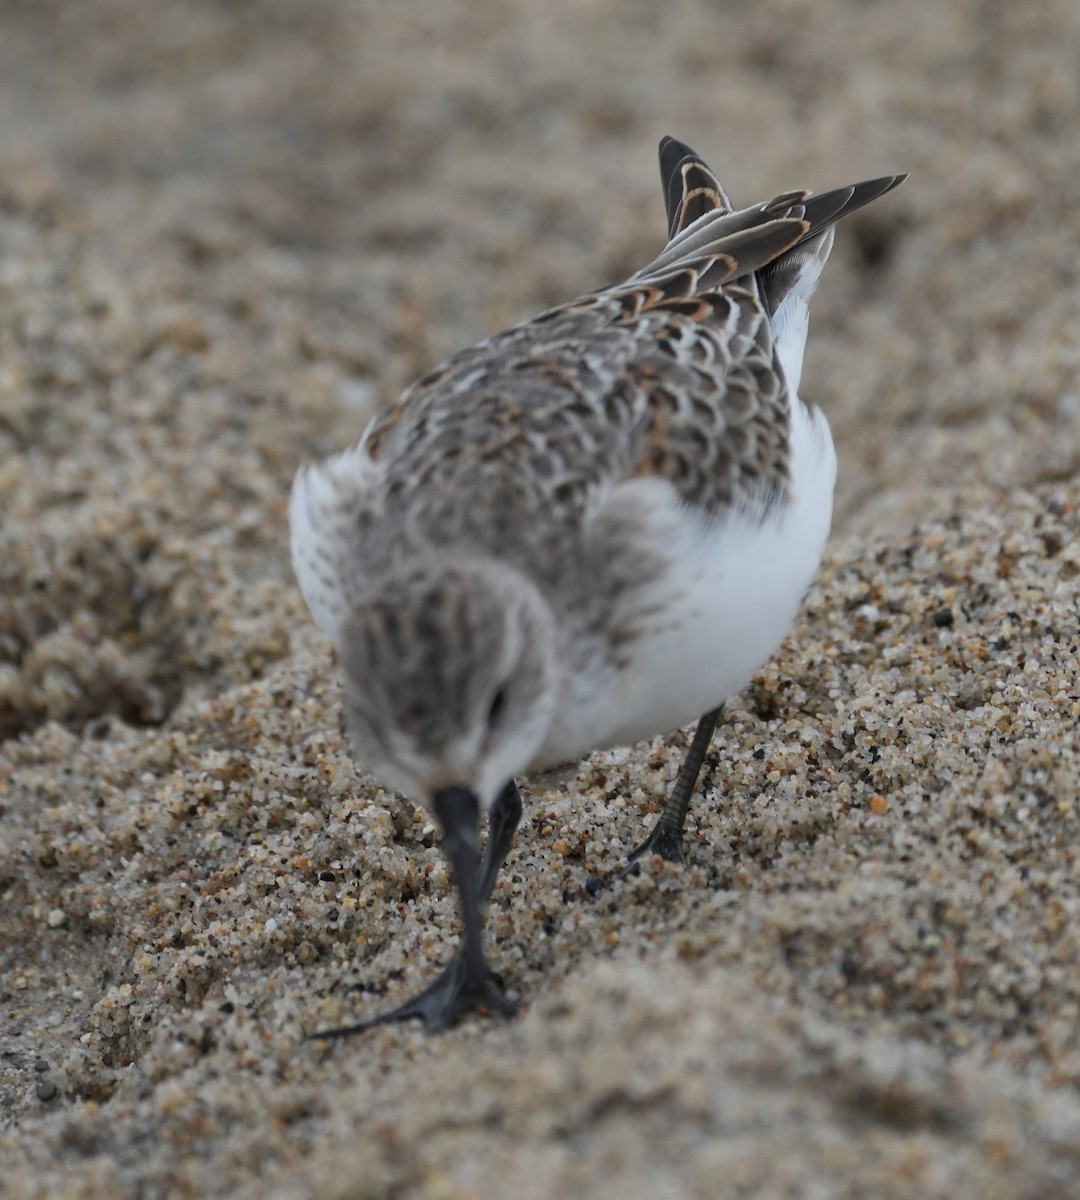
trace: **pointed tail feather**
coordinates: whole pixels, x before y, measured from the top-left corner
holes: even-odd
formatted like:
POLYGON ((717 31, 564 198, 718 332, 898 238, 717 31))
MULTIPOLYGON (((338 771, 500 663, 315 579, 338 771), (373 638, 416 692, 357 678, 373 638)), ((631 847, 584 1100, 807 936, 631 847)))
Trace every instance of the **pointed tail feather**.
POLYGON ((667 136, 660 142, 660 165, 669 225, 669 243, 657 258, 634 277, 636 281, 659 282, 662 277, 688 268, 698 274, 700 287, 717 286, 728 280, 760 274, 770 312, 775 312, 790 289, 809 266, 815 267, 807 281, 815 282, 833 241, 821 236, 838 221, 895 188, 908 177, 904 174, 882 177, 816 195, 804 190, 786 192, 767 202, 736 212, 715 175, 687 145, 667 136))
POLYGON ((810 222, 807 238, 811 238, 829 226, 891 191, 909 177, 904 173, 862 182, 817 195, 806 196, 802 206, 802 215, 810 222))
POLYGON ((801 290, 808 302, 832 247, 834 226, 837 222, 895 188, 907 178, 906 173, 859 183, 818 195, 806 196, 787 212, 788 216, 800 215, 807 224, 807 232, 793 248, 777 257, 760 271, 758 278, 760 293, 770 315, 776 314, 793 288, 801 290))
POLYGON ((712 171, 690 147, 667 135, 660 141, 659 152, 661 180, 664 193, 670 240, 706 213, 714 211, 732 212, 732 204, 712 171))

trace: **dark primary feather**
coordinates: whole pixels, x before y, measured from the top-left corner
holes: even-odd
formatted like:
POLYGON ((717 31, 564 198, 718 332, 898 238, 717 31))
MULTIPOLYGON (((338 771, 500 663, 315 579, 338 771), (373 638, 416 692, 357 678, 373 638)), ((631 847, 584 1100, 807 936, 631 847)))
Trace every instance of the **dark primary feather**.
POLYGON ((731 211, 733 207, 717 178, 704 162, 686 145, 666 135, 661 141, 659 150, 661 178, 668 221, 668 234, 669 240, 706 213, 715 210, 731 211))

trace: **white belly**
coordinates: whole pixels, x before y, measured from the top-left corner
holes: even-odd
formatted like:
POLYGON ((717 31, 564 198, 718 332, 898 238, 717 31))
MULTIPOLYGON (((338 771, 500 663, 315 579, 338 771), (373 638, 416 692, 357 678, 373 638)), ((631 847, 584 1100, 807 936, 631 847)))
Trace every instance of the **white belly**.
POLYGON ((671 567, 635 602, 635 608, 654 614, 647 619, 647 634, 630 641, 623 670, 575 679, 535 765, 540 766, 577 757, 601 746, 629 744, 688 724, 737 693, 774 652, 791 626, 794 615, 817 570, 830 527, 837 461, 827 423, 821 412, 810 413, 796 401, 792 433, 792 501, 764 526, 738 519, 708 526, 678 503, 671 488, 653 495, 650 518, 671 567))

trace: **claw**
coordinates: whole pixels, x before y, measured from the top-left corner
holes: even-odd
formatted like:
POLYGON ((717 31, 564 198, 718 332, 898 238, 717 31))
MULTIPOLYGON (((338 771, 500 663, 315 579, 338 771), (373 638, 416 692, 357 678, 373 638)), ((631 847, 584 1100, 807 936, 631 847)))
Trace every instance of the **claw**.
POLYGON ((683 845, 682 829, 674 829, 660 820, 646 839, 627 856, 627 866, 623 872, 624 877, 637 860, 648 855, 657 855, 666 861, 679 865, 685 865, 686 860, 683 845))

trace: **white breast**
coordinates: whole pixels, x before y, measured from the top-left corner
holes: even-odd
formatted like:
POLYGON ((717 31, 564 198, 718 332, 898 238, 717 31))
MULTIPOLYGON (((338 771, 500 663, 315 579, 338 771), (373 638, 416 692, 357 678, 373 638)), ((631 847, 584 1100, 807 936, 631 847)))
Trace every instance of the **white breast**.
POLYGON ((679 503, 673 489, 652 479, 648 519, 671 566, 666 573, 637 597, 634 608, 650 613, 648 634, 631 642, 628 665, 623 671, 574 680, 535 767, 573 759, 600 746, 629 744, 685 725, 738 692, 779 646, 819 565, 831 524, 836 457, 826 417, 795 401, 793 417, 791 502, 763 525, 736 518, 711 527, 679 503))

